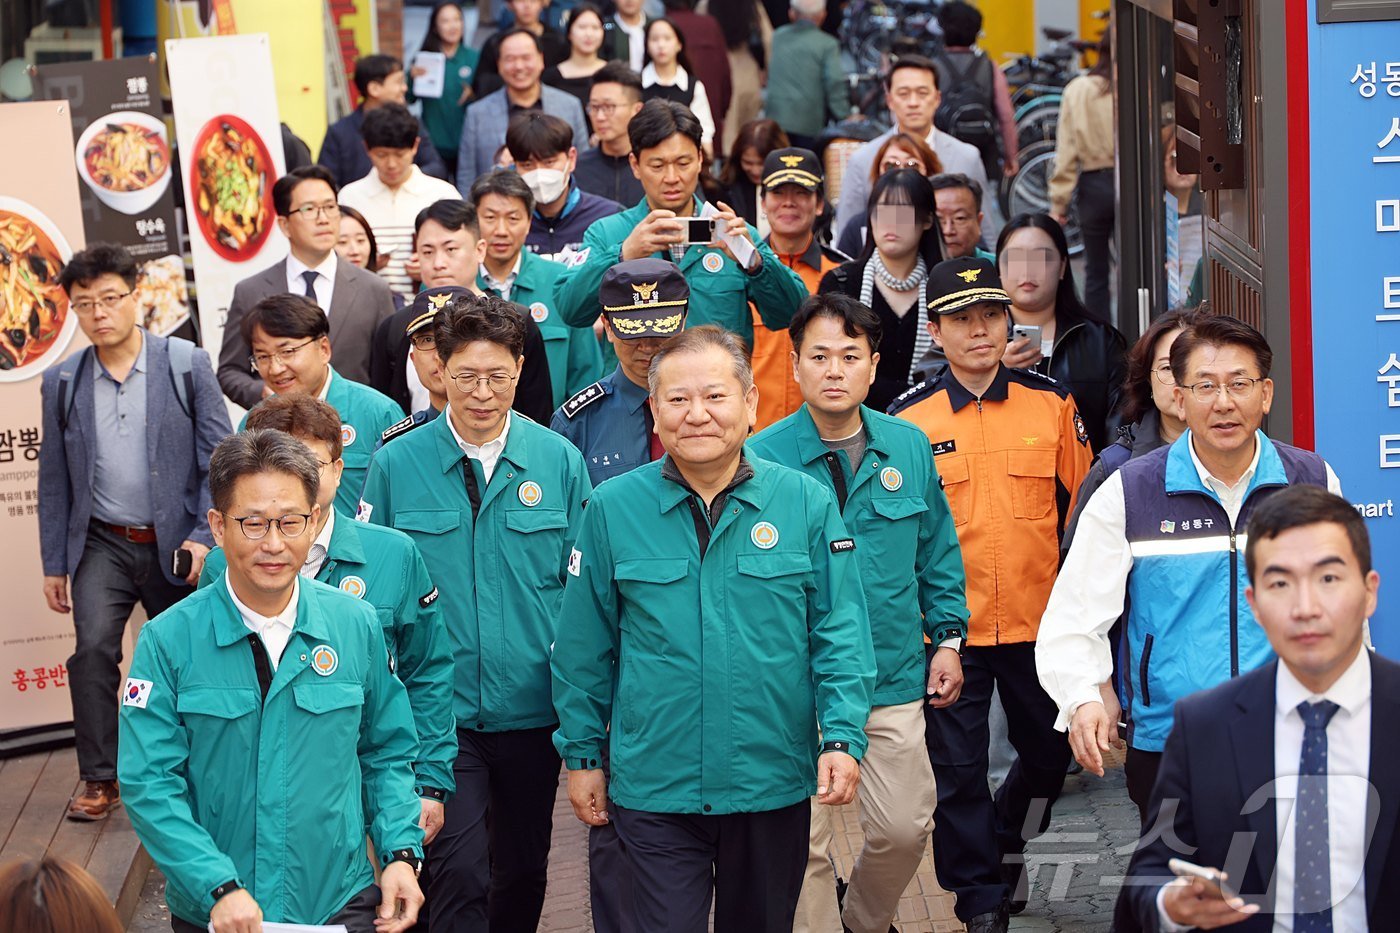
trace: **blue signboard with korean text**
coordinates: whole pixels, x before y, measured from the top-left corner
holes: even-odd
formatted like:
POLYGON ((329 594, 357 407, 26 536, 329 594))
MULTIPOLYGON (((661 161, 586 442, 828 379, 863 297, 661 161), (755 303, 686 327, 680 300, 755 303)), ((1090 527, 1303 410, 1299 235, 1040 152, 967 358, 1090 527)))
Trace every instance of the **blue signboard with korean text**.
POLYGON ((1311 183, 1311 299, 1316 447, 1338 473, 1344 494, 1367 519, 1375 564, 1382 577, 1380 607, 1372 622, 1372 638, 1380 652, 1400 659, 1400 521, 1394 512, 1400 495, 1400 22, 1317 24, 1314 0, 1309 1, 1309 99, 1311 183))

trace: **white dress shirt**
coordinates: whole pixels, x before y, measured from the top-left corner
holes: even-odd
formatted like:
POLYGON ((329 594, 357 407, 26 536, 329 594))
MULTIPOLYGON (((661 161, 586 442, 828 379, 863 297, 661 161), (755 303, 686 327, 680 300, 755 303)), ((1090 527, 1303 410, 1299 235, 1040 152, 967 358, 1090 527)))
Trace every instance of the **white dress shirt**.
POLYGON ((460 448, 468 457, 481 463, 484 478, 488 485, 506 444, 513 414, 508 411, 500 433, 496 438, 479 446, 466 442, 457 431, 449 409, 446 413, 450 432, 460 448))
POLYGON ((273 670, 277 669, 288 642, 296 621, 299 596, 299 580, 294 578, 291 596, 285 608, 275 616, 269 617, 263 616, 248 607, 240 600, 229 581, 229 575, 225 573, 226 588, 246 627, 260 636, 267 650, 273 670))
MULTIPOLYGON (((1095 491, 1081 512, 1071 547, 1055 583, 1038 631, 1035 651, 1037 671, 1042 686, 1061 710, 1054 727, 1066 732, 1076 709, 1085 702, 1100 701, 1099 685, 1108 679, 1112 670, 1112 652, 1107 633, 1124 609, 1128 577, 1135 561, 1126 534, 1126 511, 1121 472, 1115 472, 1095 491)), ((1254 461, 1244 477, 1232 487, 1210 475, 1191 449, 1192 459, 1205 485, 1220 495, 1233 525, 1258 462, 1260 449, 1257 441, 1254 461)), ((1330 466, 1326 465, 1328 491, 1341 495, 1340 482, 1330 466)), ((1236 533, 1236 546, 1243 551, 1248 536, 1236 533)))
POLYGON ((424 173, 414 164, 403 184, 392 190, 380 181, 377 170, 373 169, 363 178, 346 185, 339 192, 339 203, 359 210, 365 217, 374 234, 380 257, 389 255, 389 261, 379 273, 394 291, 411 301, 415 290, 403 265, 412 247, 415 219, 421 210, 442 199, 460 199, 461 195, 453 185, 424 173))
POLYGON ((313 268, 306 265, 293 255, 289 254, 286 265, 288 289, 290 293, 297 295, 305 295, 305 281, 302 274, 311 270, 318 274, 314 287, 317 303, 328 316, 331 309, 338 258, 335 250, 331 250, 328 256, 319 264, 313 268))
POLYGON ((317 536, 309 551, 307 559, 299 572, 301 576, 310 579, 314 579, 323 566, 328 555, 328 548, 333 533, 335 521, 335 509, 331 507, 328 511, 329 516, 323 529, 317 536))
MULTIPOLYGON (((1305 727, 1296 707, 1301 703, 1329 700, 1339 707, 1327 726, 1327 766, 1328 830, 1333 930, 1362 932, 1368 929, 1365 889, 1365 856, 1374 826, 1367 826, 1368 801, 1376 794, 1369 781, 1372 730, 1371 711, 1372 676, 1369 652, 1363 648, 1339 679, 1322 694, 1314 694, 1302 685, 1283 662, 1279 662, 1276 683, 1274 758, 1277 854, 1275 873, 1275 910, 1274 933, 1291 933, 1293 925, 1296 826, 1293 817, 1305 727)), ((1190 928, 1171 922, 1162 908, 1164 888, 1156 898, 1163 933, 1179 933, 1190 928)))

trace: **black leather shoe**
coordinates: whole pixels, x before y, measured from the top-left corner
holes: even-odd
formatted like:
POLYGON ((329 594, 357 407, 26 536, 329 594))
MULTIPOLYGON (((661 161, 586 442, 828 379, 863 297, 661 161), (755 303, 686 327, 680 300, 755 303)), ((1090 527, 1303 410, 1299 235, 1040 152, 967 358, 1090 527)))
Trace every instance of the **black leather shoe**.
POLYGON ((1007 905, 1010 915, 1017 915, 1025 910, 1029 896, 1029 884, 1023 857, 1005 856, 1000 867, 1002 880, 1008 889, 1008 900, 1007 905))
POLYGON ((969 920, 966 925, 966 933, 1007 933, 1009 925, 1009 917, 1007 905, 1004 901, 996 910, 977 915, 969 920))

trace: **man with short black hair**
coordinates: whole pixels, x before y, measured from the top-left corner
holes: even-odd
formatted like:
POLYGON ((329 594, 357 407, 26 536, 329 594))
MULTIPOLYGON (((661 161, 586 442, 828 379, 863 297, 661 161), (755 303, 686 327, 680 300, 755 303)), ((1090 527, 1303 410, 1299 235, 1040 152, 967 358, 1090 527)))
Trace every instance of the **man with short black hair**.
POLYGON ((631 148, 628 132, 628 123, 643 107, 643 90, 639 74, 632 71, 625 62, 612 61, 594 74, 587 107, 598 146, 579 153, 574 179, 583 190, 626 206, 634 204, 644 197, 644 190, 630 163, 631 148))
POLYGON ((983 22, 983 13, 965 0, 948 0, 938 9, 937 18, 944 37, 944 48, 934 59, 940 70, 939 88, 946 100, 935 120, 941 128, 978 149, 981 154, 987 178, 993 180, 1014 176, 1019 170, 1019 142, 1013 105, 1004 73, 977 44, 983 22))
POLYGON ((549 0, 505 0, 505 5, 514 17, 510 28, 492 34, 481 47, 479 63, 472 81, 474 99, 479 99, 500 89, 503 83, 499 67, 501 41, 510 33, 517 29, 525 30, 536 36, 547 68, 557 65, 569 57, 572 49, 566 37, 543 21, 542 17, 549 0))
POLYGON ((599 54, 606 59, 619 61, 635 73, 640 74, 646 61, 646 27, 654 17, 644 12, 644 0, 614 0, 614 14, 604 21, 604 42, 599 54))
POLYGON ((542 910, 560 759, 549 739, 557 721, 551 702, 549 668, 569 552, 591 488, 581 455, 563 437, 509 410, 523 361, 525 322, 512 303, 492 296, 457 298, 439 311, 434 324, 436 350, 447 382, 448 410, 428 426, 386 444, 374 456, 362 495, 359 518, 403 530, 418 543, 439 590, 456 666, 453 710, 457 720, 456 794, 447 805, 445 826, 430 851, 426 878, 432 929, 534 930, 542 910))
POLYGON ((554 284, 566 268, 561 264, 535 255, 524 246, 535 201, 529 187, 519 174, 501 168, 479 177, 471 188, 471 199, 476 208, 485 253, 476 284, 483 293, 492 293, 518 306, 538 326, 544 341, 553 390, 551 401, 556 407, 597 378, 603 364, 593 329, 569 327, 554 311, 554 284))
POLYGON ((278 226, 290 244, 288 257, 236 284, 224 326, 217 375, 225 395, 236 404, 248 409, 272 391, 248 364, 251 350, 243 335, 241 320, 248 310, 267 296, 291 294, 309 297, 330 321, 331 340, 341 375, 355 382, 370 383, 370 358, 375 330, 393 311, 393 299, 388 284, 374 273, 340 260, 336 253, 340 216, 335 180, 324 166, 313 165, 291 171, 274 182, 272 193, 278 226))
POLYGON ((493 167, 496 150, 503 145, 511 118, 517 113, 534 110, 560 117, 573 129, 573 145, 579 149, 587 144, 588 131, 578 99, 570 93, 543 84, 541 79, 546 65, 539 38, 526 29, 515 28, 501 34, 499 64, 504 87, 478 99, 468 110, 461 137, 456 187, 465 194, 477 177, 493 167))
POLYGON ((50 610, 73 616, 74 652, 67 662, 81 790, 69 804, 69 819, 101 820, 122 803, 117 783, 117 714, 114 701, 119 683, 123 633, 138 601, 151 619, 184 597, 196 580, 214 539, 200 516, 209 506, 207 475, 212 450, 232 429, 207 353, 184 339, 153 335, 137 324, 139 308, 133 293, 138 277, 137 263, 122 245, 96 243, 72 256, 62 268, 48 268, 68 296, 69 308, 91 345, 44 371, 41 385, 42 443, 38 452, 38 504, 43 591, 50 610), (190 567, 178 576, 171 563, 183 551, 190 559, 190 567))
MULTIPOLYGON (((371 164, 361 140, 361 126, 368 113, 385 104, 405 104, 408 86, 402 62, 393 56, 376 54, 359 57, 354 70, 354 81, 362 101, 355 110, 329 127, 317 161, 331 172, 336 183, 342 186, 364 177, 370 170, 371 164)), ((426 132, 420 125, 418 131, 419 146, 413 160, 425 173, 439 179, 448 179, 446 168, 426 132)))
POLYGON ((370 225, 381 257, 388 257, 388 262, 377 273, 401 296, 411 299, 416 286, 405 269, 405 263, 412 249, 414 219, 421 210, 440 199, 458 197, 458 192, 451 184, 423 173, 413 160, 421 144, 417 119, 401 104, 390 103, 375 109, 366 115, 361 130, 363 144, 373 165, 372 171, 362 178, 345 185, 339 193, 339 202, 361 212, 370 225))
POLYGON ((980 207, 983 190, 981 184, 964 174, 946 172, 931 177, 930 183, 934 190, 937 217, 947 258, 975 257, 995 261, 995 254, 981 247, 983 214, 980 207))
POLYGON ((535 198, 526 248, 544 258, 567 263, 581 247, 584 233, 594 221, 620 212, 623 208, 618 202, 581 190, 574 177, 579 151, 574 147, 572 129, 562 119, 534 111, 525 111, 512 118, 505 140, 516 170, 535 198))
POLYGON ((703 160, 700 123, 688 109, 672 100, 656 99, 647 102, 628 127, 633 152, 631 163, 646 191, 646 197, 631 209, 595 222, 585 234, 583 250, 555 286, 556 309, 570 326, 590 327, 599 315, 598 290, 606 270, 618 262, 653 256, 672 261, 680 268, 691 288, 689 319, 691 324, 715 323, 752 343, 752 328, 748 302, 752 301, 765 324, 782 329, 808 292, 797 274, 779 262, 754 229, 724 203, 704 204, 697 195, 703 160), (713 233, 697 242, 688 238, 686 219, 709 219, 713 233))
POLYGON ((307 395, 327 401, 340 415, 345 476, 335 506, 347 518, 355 516, 358 494, 379 436, 402 416, 394 402, 371 387, 345 379, 331 365, 332 353, 326 316, 307 299, 292 294, 268 297, 253 307, 241 322, 244 337, 251 349, 250 362, 275 395, 307 395))

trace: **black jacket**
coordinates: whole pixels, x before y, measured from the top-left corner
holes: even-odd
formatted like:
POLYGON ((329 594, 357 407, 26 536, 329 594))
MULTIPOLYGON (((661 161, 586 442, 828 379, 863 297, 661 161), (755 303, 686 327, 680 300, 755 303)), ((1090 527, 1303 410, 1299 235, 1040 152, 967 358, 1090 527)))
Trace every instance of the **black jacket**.
MULTIPOLYGON (((331 171, 340 187, 365 177, 373 168, 360 133, 364 118, 363 106, 328 127, 317 162, 331 171)), ((424 173, 443 180, 449 180, 445 165, 420 122, 419 129, 419 147, 414 162, 424 173)))
POLYGON ((1084 421, 1092 450, 1097 453, 1115 438, 1121 420, 1117 414, 1126 370, 1126 340, 1115 327, 1090 319, 1058 314, 1056 325, 1056 343, 1051 355, 1036 366, 1036 370, 1067 386, 1084 421))

